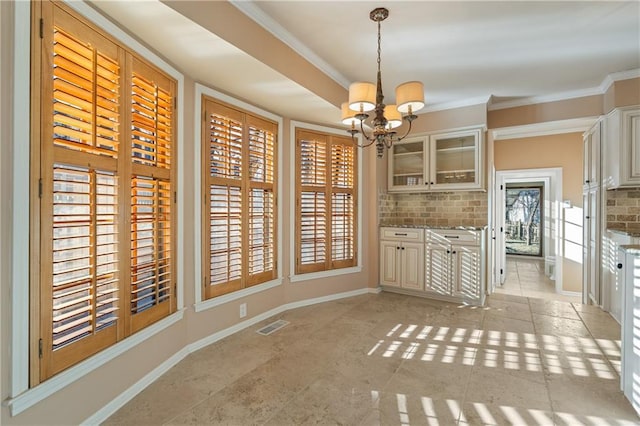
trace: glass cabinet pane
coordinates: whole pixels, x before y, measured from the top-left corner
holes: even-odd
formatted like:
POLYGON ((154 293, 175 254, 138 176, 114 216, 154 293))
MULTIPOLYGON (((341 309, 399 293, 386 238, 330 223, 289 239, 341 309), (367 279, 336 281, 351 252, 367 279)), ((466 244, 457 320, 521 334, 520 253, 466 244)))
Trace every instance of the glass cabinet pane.
POLYGON ((423 141, 418 141, 392 145, 392 150, 393 172, 393 186, 401 186, 424 185, 424 145, 423 141))
POLYGON ((476 179, 476 139, 474 135, 468 135, 464 136, 438 139, 435 140, 435 156, 436 174, 435 179, 437 184, 466 183, 474 183, 476 179))

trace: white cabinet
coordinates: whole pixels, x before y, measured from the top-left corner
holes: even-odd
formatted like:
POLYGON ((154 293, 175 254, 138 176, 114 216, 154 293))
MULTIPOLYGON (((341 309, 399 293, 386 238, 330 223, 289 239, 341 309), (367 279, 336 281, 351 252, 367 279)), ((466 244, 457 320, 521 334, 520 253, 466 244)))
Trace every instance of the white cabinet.
POLYGON ((465 190, 474 190, 483 189, 484 181, 483 152, 483 129, 476 129, 436 134, 408 139, 394 144, 391 149, 388 161, 388 190, 394 192, 404 191, 411 192, 465 190))
POLYGON ((583 254, 582 259, 583 279, 583 287, 590 302, 596 305, 602 305, 600 255, 601 250, 602 214, 602 198, 601 177, 602 163, 601 159, 602 149, 602 121, 598 120, 594 126, 583 135, 583 211, 584 215, 583 228, 583 254))
POLYGON ((425 290, 435 297, 451 300, 461 301, 472 304, 484 304, 484 266, 482 251, 484 236, 483 231, 451 230, 426 230, 425 266, 425 290))
POLYGON ((636 412, 640 414, 640 372, 640 331, 640 246, 622 246, 620 251, 623 286, 624 302, 622 320, 622 338, 621 387, 625 396, 630 402, 636 412))
POLYGON ((605 129, 606 136, 604 142, 606 148, 604 152, 606 159, 604 174, 606 187, 610 189, 625 187, 640 187, 640 106, 615 109, 606 116, 605 129))
POLYGON ((386 228, 381 228, 380 256, 380 284, 382 285, 414 290, 422 290, 424 282, 424 238, 422 229, 386 228))

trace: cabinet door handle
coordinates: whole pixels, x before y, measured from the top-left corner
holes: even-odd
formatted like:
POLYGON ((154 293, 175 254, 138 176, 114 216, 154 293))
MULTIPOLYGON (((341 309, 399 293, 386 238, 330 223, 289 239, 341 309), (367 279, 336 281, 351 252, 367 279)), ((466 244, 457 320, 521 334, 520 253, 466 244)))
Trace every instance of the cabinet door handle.
POLYGON ((407 236, 407 233, 394 233, 395 236, 407 236))
POLYGON ((405 250, 405 247, 402 247, 401 250, 405 250))
POLYGON ((452 239, 457 239, 460 237, 458 236, 453 236, 445 235, 445 238, 452 239))
POLYGON ((451 252, 454 254, 456 254, 456 251, 451 252))
POLYGON ((447 254, 450 254, 452 252, 449 250, 447 250, 447 254))
POLYGON ((623 268, 623 264, 622 263, 618 263, 617 266, 618 269, 622 269, 623 268))

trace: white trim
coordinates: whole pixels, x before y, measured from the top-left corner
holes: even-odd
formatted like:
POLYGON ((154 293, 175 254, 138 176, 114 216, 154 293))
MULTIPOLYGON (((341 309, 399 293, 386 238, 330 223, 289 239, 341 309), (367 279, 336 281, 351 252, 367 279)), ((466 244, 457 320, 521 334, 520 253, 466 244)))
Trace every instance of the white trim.
POLYGON ((246 297, 255 294, 274 288, 282 284, 283 280, 281 277, 264 283, 246 288, 199 302, 193 305, 195 312, 199 312, 246 297))
POLYGON ((168 371, 179 362, 189 355, 190 351, 186 347, 181 350, 155 368, 141 379, 91 416, 79 424, 82 425, 98 425, 106 420, 118 410, 148 386, 168 371))
POLYGON ((599 117, 587 117, 585 118, 580 118, 554 121, 524 125, 500 128, 492 129, 491 131, 494 141, 500 140, 551 135, 556 134, 561 134, 587 131, 596 123, 599 117))
POLYGON ((349 80, 335 68, 325 61, 293 35, 275 20, 268 15, 261 9, 255 5, 253 1, 241 0, 230 0, 230 3, 247 16, 301 56, 347 90, 350 84, 349 80))
MULTIPOLYGON (((290 282, 296 282, 305 281, 311 279, 342 275, 351 273, 360 272, 362 268, 362 231, 363 226, 362 217, 362 199, 363 153, 363 149, 358 146, 358 182, 357 195, 358 205, 357 222, 358 226, 357 233, 357 253, 356 266, 349 268, 336 269, 308 274, 295 274, 295 266, 296 252, 297 248, 295 243, 296 189, 296 156, 295 152, 296 146, 296 139, 295 134, 296 128, 306 129, 341 136, 345 136, 344 130, 292 120, 290 122, 290 167, 289 171, 290 177, 290 226, 289 230, 291 255, 290 256, 290 282), (308 275, 311 278, 303 278, 308 275)), ((362 144, 361 135, 356 136, 358 144, 362 144)))
POLYGON ((194 284, 195 290, 195 308, 197 312, 252 294, 269 289, 281 284, 283 280, 283 209, 281 200, 284 199, 282 174, 283 166, 283 138, 284 126, 282 117, 270 112, 232 97, 196 82, 195 86, 194 133, 195 146, 193 159, 194 163, 194 224, 195 235, 194 242, 194 262, 195 280, 194 284), (201 167, 202 161, 201 148, 202 130, 202 95, 208 96, 276 122, 278 126, 277 139, 277 194, 277 227, 278 231, 277 240, 277 278, 267 283, 215 298, 206 300, 202 299, 202 281, 198 278, 203 267, 201 246, 202 242, 202 205, 200 201, 202 192, 202 171, 201 167))
POLYGON ((292 274, 288 277, 291 283, 318 279, 354 273, 358 273, 362 271, 362 266, 357 266, 355 267, 341 268, 309 273, 294 275, 296 274, 292 274))
POLYGON ((613 73, 606 76, 599 86, 588 88, 550 94, 546 95, 527 97, 508 101, 493 103, 488 105, 488 110, 492 111, 523 106, 574 99, 584 97, 604 94, 614 82, 640 77, 640 68, 631 70, 613 73))
POLYGON ((581 293, 583 292, 577 292, 561 290, 562 291, 556 291, 556 293, 562 295, 567 296, 578 297, 582 299, 583 294, 581 293))
MULTIPOLYGON (((534 169, 510 170, 496 171, 496 180, 492 190, 496 194, 493 206, 494 216, 500 220, 493 225, 497 228, 504 227, 504 192, 499 190, 500 185, 506 188, 507 183, 544 182, 544 196, 545 202, 549 202, 550 207, 549 218, 545 218, 547 223, 545 227, 551 229, 555 227, 553 235, 549 237, 551 241, 546 236, 543 251, 543 257, 551 256, 555 257, 555 287, 558 294, 562 289, 562 258, 563 254, 562 250, 563 228, 561 208, 563 204, 562 168, 538 168, 534 169), (553 253, 550 252, 553 247, 553 253)), ((493 266, 499 269, 503 269, 506 277, 506 261, 505 244, 503 240, 504 234, 496 233, 496 244, 498 249, 494 261, 500 263, 493 266)), ((499 276, 499 284, 504 283, 499 276)))
POLYGON ((16 416, 30 407, 57 392, 68 385, 79 379, 155 335, 182 320, 184 316, 184 309, 183 309, 147 327, 125 339, 66 370, 45 381, 37 386, 26 391, 20 395, 5 402, 11 409, 12 416, 16 416))
POLYGON ((210 335, 186 346, 161 364, 102 408, 81 423, 83 425, 96 425, 101 423, 123 406, 189 354, 245 329, 271 317, 292 309, 366 294, 376 294, 380 292, 380 288, 375 289, 366 287, 361 289, 293 302, 278 307, 210 335))
POLYGON ((11 307, 12 311, 11 330, 11 396, 15 397, 28 389, 29 367, 29 272, 30 268, 29 243, 30 215, 24 213, 30 211, 30 194, 29 190, 30 174, 30 106, 30 55, 23 52, 30 52, 30 2, 16 1, 14 5, 14 28, 13 109, 13 134, 12 149, 13 153, 12 178, 12 249, 11 256, 12 262, 11 307))
POLYGON ((453 101, 430 105, 426 106, 417 113, 415 113, 419 116, 425 113, 442 111, 446 110, 466 107, 480 105, 486 105, 490 102, 491 96, 482 96, 478 97, 461 100, 453 101))
MULTIPOLYGON (((14 77, 21 77, 14 79, 13 164, 13 235, 20 235, 24 237, 12 241, 12 275, 11 366, 11 399, 8 403, 15 415, 122 353, 118 348, 125 347, 119 343, 29 390, 29 285, 29 215, 25 215, 24 211, 30 211, 29 201, 30 163, 29 151, 30 129, 30 56, 14 55, 14 77)), ((178 84, 177 139, 178 161, 178 217, 182 217, 184 210, 184 103, 184 76, 177 70, 83 2, 67 1, 68 5, 127 46, 177 80, 178 84)), ((15 29, 14 52, 30 52, 30 36, 31 6, 30 2, 16 1, 15 6, 15 29)), ((184 239, 183 220, 179 220, 177 234, 177 269, 184 275, 184 239)), ((144 330, 150 330, 175 318, 182 319, 183 296, 183 285, 177 285, 177 312, 144 330)), ((141 339, 141 331, 122 341, 122 344, 133 337, 141 339)))

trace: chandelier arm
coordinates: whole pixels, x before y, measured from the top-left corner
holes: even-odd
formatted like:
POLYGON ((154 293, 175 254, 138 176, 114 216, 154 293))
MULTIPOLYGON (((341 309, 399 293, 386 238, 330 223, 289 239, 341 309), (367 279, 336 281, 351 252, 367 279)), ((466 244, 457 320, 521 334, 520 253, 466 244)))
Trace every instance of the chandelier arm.
POLYGON ((409 127, 405 134, 401 137, 398 138, 397 141, 400 141, 407 137, 411 131, 413 121, 416 117, 415 115, 412 115, 404 117, 409 123, 409 127))
MULTIPOLYGON (((363 126, 364 120, 361 120, 360 123, 361 130, 360 131, 365 139, 368 141, 371 141, 372 144, 374 140, 375 142, 375 138, 373 135, 369 136, 367 134, 364 128, 364 124, 363 126)), ((371 144, 367 145, 368 146, 371 144)))
POLYGON ((357 139, 355 138, 355 134, 356 133, 352 134, 352 143, 358 147, 361 148, 365 148, 371 146, 375 141, 375 139, 371 140, 367 138, 365 139, 369 142, 367 143, 361 144, 357 142, 357 139))

